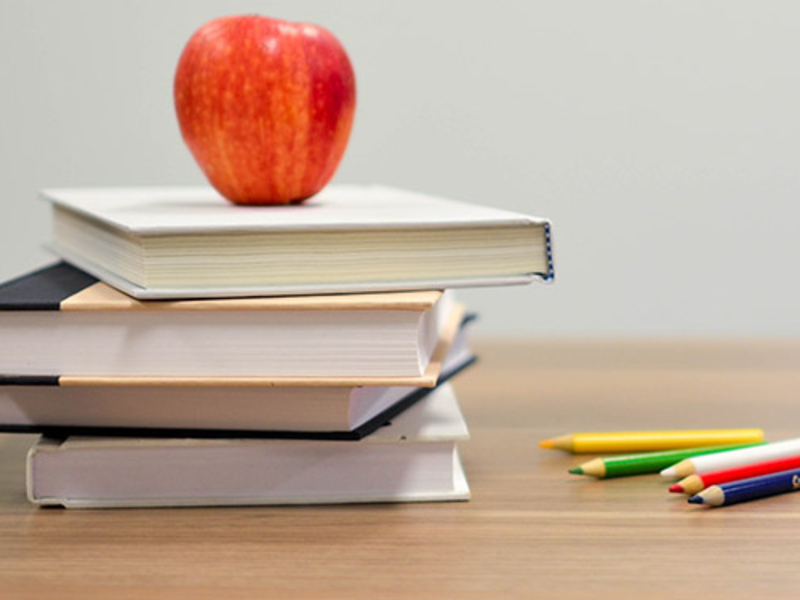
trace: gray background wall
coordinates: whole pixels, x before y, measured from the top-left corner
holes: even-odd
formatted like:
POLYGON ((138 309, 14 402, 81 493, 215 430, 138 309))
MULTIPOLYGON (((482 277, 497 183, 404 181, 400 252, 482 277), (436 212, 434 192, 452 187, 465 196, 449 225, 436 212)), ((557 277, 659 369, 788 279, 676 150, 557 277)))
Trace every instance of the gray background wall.
POLYGON ((800 192, 800 4, 794 2, 595 0, 583 2, 315 1, 71 2, 1 0, 0 11, 0 277, 8 278, 49 260, 41 246, 48 236, 47 208, 34 195, 45 186, 202 183, 204 179, 180 139, 172 107, 171 79, 182 46, 200 24, 221 14, 254 13, 318 23, 334 31, 348 49, 357 74, 359 104, 351 143, 335 180, 342 182, 380 182, 547 216, 556 222, 557 285, 468 291, 461 297, 483 314, 481 333, 550 336, 797 336, 800 324, 795 307, 800 295, 793 268, 800 254, 798 227, 800 192))

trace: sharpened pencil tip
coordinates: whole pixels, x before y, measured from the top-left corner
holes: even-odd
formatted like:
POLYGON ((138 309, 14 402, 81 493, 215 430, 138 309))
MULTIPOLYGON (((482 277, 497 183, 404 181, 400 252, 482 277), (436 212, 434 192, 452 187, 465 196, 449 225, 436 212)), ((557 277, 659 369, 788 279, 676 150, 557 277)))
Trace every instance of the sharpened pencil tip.
POLYGON ((552 449, 555 448, 555 444, 554 444, 553 440, 547 439, 549 440, 543 440, 538 443, 539 447, 548 449, 552 449))
POLYGON ((695 504, 704 504, 704 501, 702 497, 698 494, 689 497, 688 499, 688 503, 695 504))
POLYGON ((673 479, 677 477, 677 473, 673 467, 670 467, 665 469, 660 472, 660 475, 665 478, 673 478, 673 479))
POLYGON ((576 467, 572 468, 567 471, 571 474, 577 475, 581 475, 585 474, 581 466, 576 467))
POLYGON ((678 484, 673 485, 669 487, 669 492, 674 493, 684 493, 684 489, 682 485, 678 484))

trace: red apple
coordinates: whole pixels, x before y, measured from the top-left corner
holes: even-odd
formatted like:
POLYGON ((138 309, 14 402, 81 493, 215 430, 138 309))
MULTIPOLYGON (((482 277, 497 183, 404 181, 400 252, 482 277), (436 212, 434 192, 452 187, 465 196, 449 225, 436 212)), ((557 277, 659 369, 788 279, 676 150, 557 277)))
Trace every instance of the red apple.
POLYGON ((339 41, 328 31, 315 25, 288 22, 256 15, 220 17, 204 24, 189 40, 179 60, 174 81, 174 95, 177 115, 183 138, 212 185, 225 197, 237 204, 277 204, 298 203, 318 192, 332 177, 346 148, 355 112, 355 78, 349 58, 339 41))

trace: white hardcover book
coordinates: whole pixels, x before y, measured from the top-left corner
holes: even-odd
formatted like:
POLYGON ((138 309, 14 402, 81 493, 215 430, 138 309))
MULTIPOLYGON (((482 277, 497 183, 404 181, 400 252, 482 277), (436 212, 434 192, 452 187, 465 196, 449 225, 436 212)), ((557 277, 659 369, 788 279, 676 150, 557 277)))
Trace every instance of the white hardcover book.
POLYGON ((457 442, 468 439, 468 431, 451 386, 445 384, 375 433, 359 441, 236 440, 158 439, 71 437, 64 440, 42 439, 30 449, 27 461, 27 487, 29 500, 40 505, 62 505, 69 508, 108 507, 140 507, 436 501, 469 499, 469 491, 457 449, 457 442))
POLYGON ((41 195, 53 205, 53 249, 66 260, 136 298, 222 297, 384 291, 518 284, 553 278, 550 225, 546 219, 381 186, 331 185, 302 205, 279 207, 233 206, 210 187, 175 187, 48 189, 41 195))
POLYGON ((72 377, 72 383, 102 384, 102 377, 112 378, 118 384, 125 376, 137 383, 157 383, 161 379, 187 378, 184 383, 196 384, 225 377, 232 384, 271 382, 300 385, 386 385, 433 386, 448 348, 459 326, 463 311, 449 292, 425 291, 394 293, 172 301, 137 301, 64 262, 0 285, 0 374, 72 377))

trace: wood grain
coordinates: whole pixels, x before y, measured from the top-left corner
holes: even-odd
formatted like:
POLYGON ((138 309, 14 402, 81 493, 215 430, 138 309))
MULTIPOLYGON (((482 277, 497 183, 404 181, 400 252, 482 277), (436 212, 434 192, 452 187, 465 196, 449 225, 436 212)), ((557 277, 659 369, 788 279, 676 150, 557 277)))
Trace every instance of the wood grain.
POLYGON ((566 475, 566 469, 587 459, 536 448, 538 439, 578 430, 762 426, 771 439, 800 435, 800 342, 518 342, 486 340, 475 345, 483 362, 455 382, 474 438, 461 449, 474 496, 470 503, 325 507, 75 511, 34 508, 25 501, 23 461, 31 436, 0 436, 0 591, 8 598, 243 598, 266 597, 319 598, 636 598, 721 598, 794 597, 800 583, 800 557, 796 537, 800 526, 800 498, 792 495, 715 510, 686 505, 685 499, 669 494, 658 475, 603 481, 566 475))

